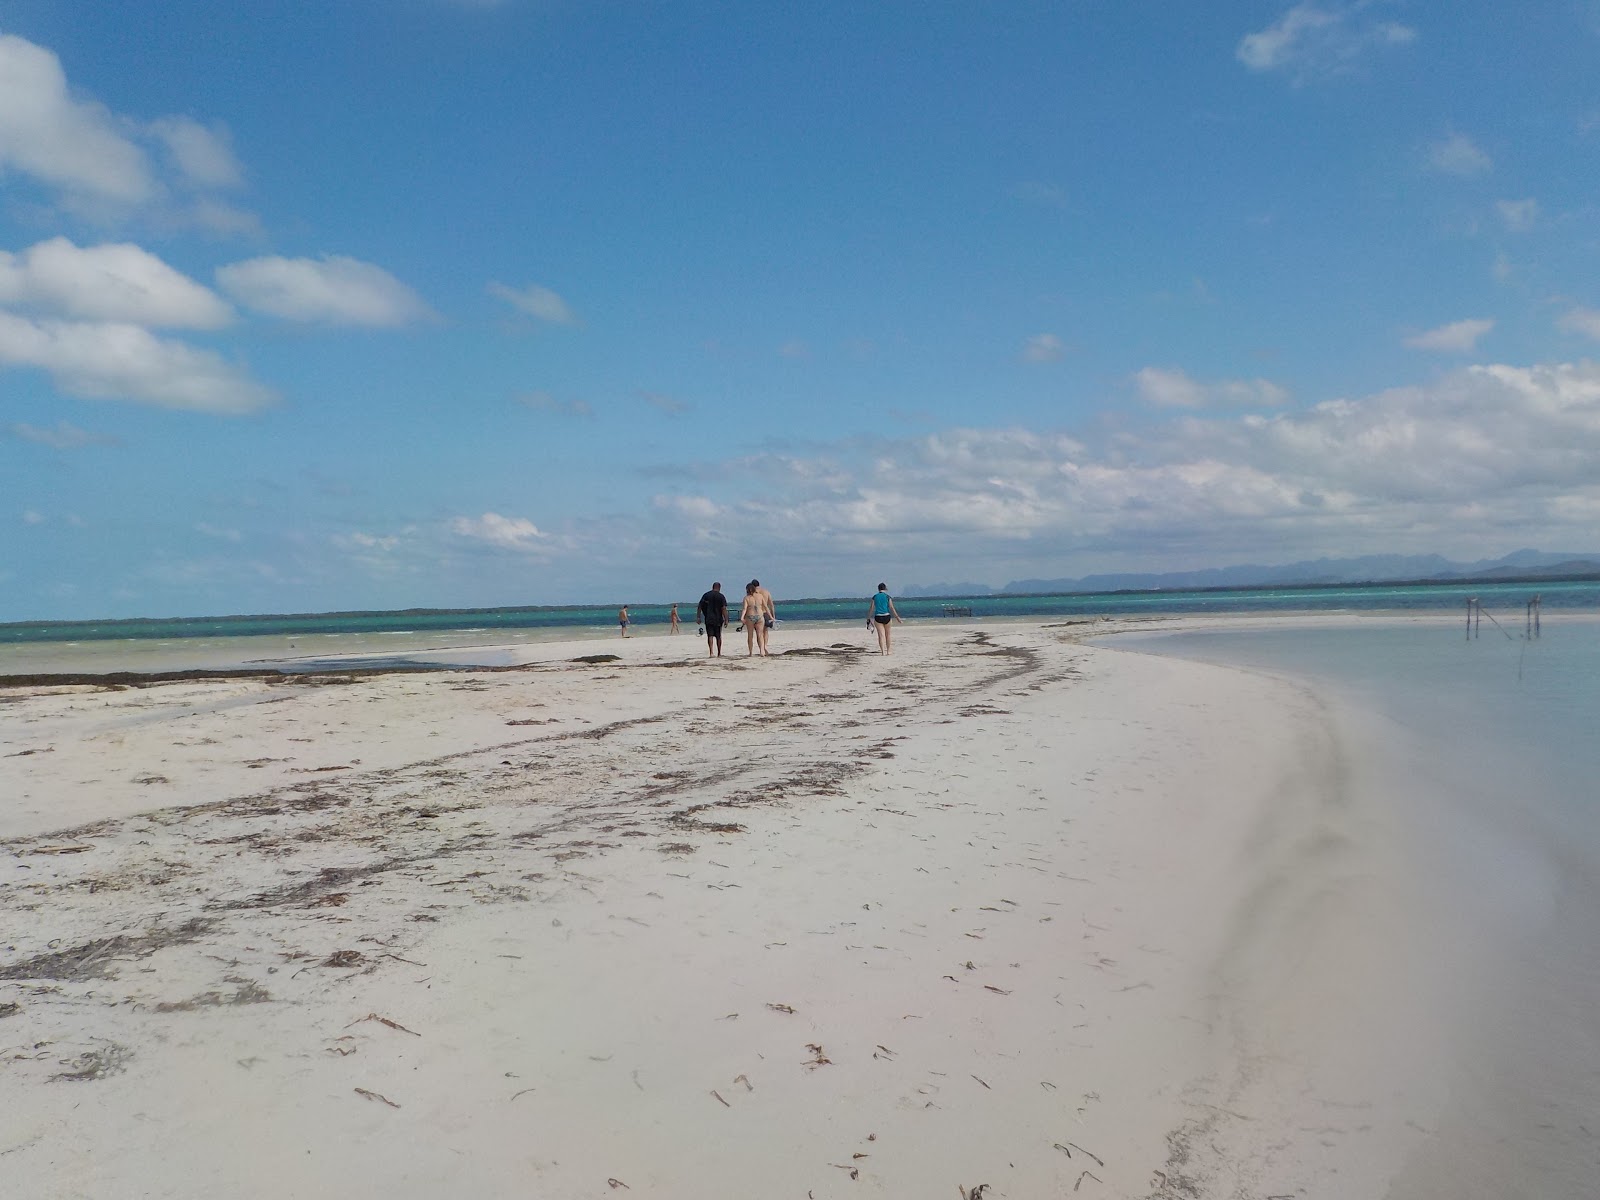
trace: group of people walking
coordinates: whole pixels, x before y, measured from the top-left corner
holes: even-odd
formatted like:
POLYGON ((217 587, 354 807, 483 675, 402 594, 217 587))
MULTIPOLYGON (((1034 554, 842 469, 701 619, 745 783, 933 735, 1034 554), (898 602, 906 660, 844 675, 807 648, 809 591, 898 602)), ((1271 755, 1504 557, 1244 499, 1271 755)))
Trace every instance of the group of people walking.
MULTIPOLYGON (((736 621, 747 637, 747 656, 768 656, 768 637, 775 623, 775 603, 769 591, 753 578, 746 586, 736 621)), ((696 608, 696 624, 707 639, 709 657, 721 657, 724 626, 728 623, 729 599, 722 591, 722 584, 715 581, 700 599, 696 608)), ((883 582, 869 604, 867 624, 876 633, 879 652, 886 655, 891 652, 891 622, 903 623, 883 582)), ((621 636, 628 637, 631 620, 627 606, 623 606, 617 613, 621 636)), ((670 634, 678 634, 680 626, 678 605, 672 604, 668 617, 670 634)))
MULTIPOLYGON (((775 604, 770 593, 754 579, 747 584, 737 619, 738 625, 747 634, 747 656, 768 656, 768 638, 775 621, 775 604)), ((720 582, 714 582, 709 590, 702 595, 696 609, 697 625, 704 630, 708 645, 708 656, 721 657, 723 628, 727 621, 729 600, 722 592, 720 582)))

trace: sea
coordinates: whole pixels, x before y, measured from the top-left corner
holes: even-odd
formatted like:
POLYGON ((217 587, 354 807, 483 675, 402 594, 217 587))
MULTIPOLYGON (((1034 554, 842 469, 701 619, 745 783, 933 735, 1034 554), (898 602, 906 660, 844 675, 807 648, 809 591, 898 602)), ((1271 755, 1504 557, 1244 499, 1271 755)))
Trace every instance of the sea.
MULTIPOLYGON (((0 676, 56 671, 202 669, 257 664, 287 670, 318 670, 333 655, 361 653, 369 666, 497 665, 479 656, 455 660, 435 653, 414 662, 405 655, 419 651, 617 635, 615 605, 466 609, 428 609, 84 621, 31 621, 0 624, 0 676)), ((1106 617, 1172 617, 1201 614, 1379 612, 1464 614, 1468 599, 1476 599, 1489 619, 1521 624, 1533 595, 1550 611, 1600 611, 1600 580, 1527 583, 1439 583, 898 598, 896 608, 907 619, 1082 621, 1106 617)), ((858 621, 866 611, 868 597, 788 599, 778 595, 780 622, 858 621)), ((667 630, 669 603, 630 605, 631 632, 645 636, 667 630)), ((680 621, 692 628, 697 597, 678 602, 680 621)))
MULTIPOLYGON (((1463 612, 1395 613, 1343 624, 1265 622, 1109 636, 1103 645, 1262 672, 1304 684, 1359 727, 1344 742, 1358 759, 1341 786, 1365 793, 1345 798, 1394 820, 1407 849, 1397 861, 1427 910, 1406 961, 1371 986, 1384 997, 1373 1012, 1392 1011, 1395 996, 1426 991, 1448 1031, 1427 1054, 1396 1069, 1449 1082, 1385 1195, 1390 1200, 1600 1197, 1600 615, 1591 601, 1548 608, 1536 626, 1526 603, 1509 603, 1532 588, 1499 590, 1500 607, 1470 626, 1463 612), (1360 762, 1374 747, 1387 749, 1387 762, 1360 762)), ((1415 1090, 1415 1080, 1390 1079, 1388 1091, 1415 1090)))

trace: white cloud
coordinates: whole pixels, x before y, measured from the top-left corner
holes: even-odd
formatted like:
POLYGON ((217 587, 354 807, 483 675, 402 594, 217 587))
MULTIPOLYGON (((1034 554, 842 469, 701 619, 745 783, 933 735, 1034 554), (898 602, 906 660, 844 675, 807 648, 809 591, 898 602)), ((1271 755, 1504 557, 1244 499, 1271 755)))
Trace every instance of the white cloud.
POLYGON ((543 391, 533 391, 516 397, 518 403, 535 411, 548 412, 566 416, 587 417, 592 415, 592 407, 587 401, 580 399, 560 400, 543 391))
POLYGON ((431 309, 407 286, 377 265, 342 256, 327 256, 317 259, 266 256, 219 267, 215 276, 222 290, 244 307, 286 320, 350 326, 395 327, 432 317, 431 309))
POLYGON ((1140 395, 1155 407, 1197 409, 1224 407, 1251 407, 1274 406, 1284 403, 1290 397, 1286 390, 1266 379, 1230 380, 1203 383, 1194 379, 1182 370, 1173 368, 1146 367, 1134 374, 1133 380, 1140 395))
POLYGON ((218 355, 174 340, 158 338, 142 327, 124 323, 35 320, 0 311, 0 367, 38 368, 48 372, 59 389, 83 397, 132 400, 161 407, 233 415, 254 412, 276 401, 275 395, 218 355))
POLYGON ((1050 333, 1042 333, 1028 337, 1021 355, 1026 362, 1040 363, 1059 360, 1065 353, 1064 345, 1059 337, 1050 333))
POLYGON ((488 293, 506 302, 519 311, 547 323, 566 325, 575 325, 577 321, 567 302, 553 290, 537 284, 530 284, 520 290, 501 283, 492 281, 487 286, 488 293))
POLYGON ((0 250, 0 304, 36 309, 80 319, 127 322, 152 327, 220 328, 233 320, 234 312, 219 296, 134 244, 106 244, 81 248, 63 236, 39 243, 16 255, 0 250))
POLYGON ((1540 214, 1539 204, 1536 199, 1531 197, 1516 201, 1502 200, 1497 202, 1496 208, 1508 229, 1514 232, 1526 232, 1534 227, 1540 214))
POLYGON ((708 497, 701 495, 674 495, 658 495, 652 498, 652 502, 656 508, 688 521, 704 523, 714 521, 723 515, 724 509, 708 497))
POLYGON ((145 152, 122 132, 115 117, 100 105, 71 97, 60 61, 53 52, 16 36, 0 35, 0 170, 14 170, 70 193, 127 204, 145 203, 156 195, 157 185, 145 152))
POLYGON ((1574 307, 1567 312, 1558 320, 1559 327, 1566 332, 1577 333, 1596 340, 1600 340, 1600 310, 1584 307, 1574 307))
MULTIPOLYGON (((1101 569, 1107 555, 1132 556, 1158 566, 1180 555, 1214 562, 1281 551, 1293 557, 1406 549, 1468 551, 1499 538, 1514 544, 1594 537, 1583 516, 1600 510, 1600 363, 1533 367, 1487 366, 1462 369, 1434 383, 1274 414, 1181 415, 1160 426, 1110 437, 1098 448, 1060 434, 1023 430, 955 429, 924 438, 837 447, 802 461, 768 455, 746 461, 694 501, 726 531, 725 556, 754 555, 780 538, 793 555, 865 566, 904 556, 922 571, 1008 559, 1021 565, 1080 558, 1088 569, 1101 569)), ((656 499, 657 544, 692 542, 684 498, 656 499)))
POLYGON ((507 517, 493 512, 486 512, 479 518, 457 517, 450 522, 450 529, 459 536, 488 543, 501 548, 521 551, 541 549, 540 543, 549 536, 526 518, 507 517))
POLYGON ((149 122, 112 112, 102 105, 74 94, 55 52, 16 36, 0 35, 0 176, 12 175, 32 181, 53 193, 63 207, 97 222, 116 222, 138 215, 163 228, 198 225, 218 233, 257 232, 259 223, 254 216, 216 202, 209 192, 241 185, 243 172, 233 154, 227 129, 218 122, 208 126, 187 116, 166 116, 149 122))
POLYGON ((43 514, 31 509, 24 511, 21 518, 23 523, 29 525, 37 525, 45 523, 46 519, 43 514))
POLYGON ((1426 165, 1435 172, 1465 177, 1484 173, 1493 168, 1492 159, 1469 136, 1459 133, 1453 133, 1429 146, 1426 155, 1426 165))
POLYGON ((195 523, 194 528, 196 532, 214 539, 237 543, 242 541, 243 534, 238 529, 219 527, 205 522, 195 523))
POLYGON ((230 134, 220 123, 208 127, 188 117, 175 116, 162 118, 150 123, 149 130, 164 146, 182 178, 194 186, 206 188, 235 188, 243 183, 243 172, 232 151, 230 134))
POLYGON ((1406 338, 1403 343, 1410 348, 1433 351, 1464 353, 1474 351, 1478 341, 1494 327, 1495 322, 1490 319, 1465 319, 1422 332, 1406 338))
POLYGON ((401 543, 401 538, 395 535, 374 535, 359 531, 347 535, 350 544, 364 549, 387 551, 397 548, 401 543))
POLYGON ((1259 72, 1283 72, 1292 75, 1298 83, 1347 71, 1366 54, 1377 49, 1406 45, 1416 39, 1416 29, 1393 22, 1371 20, 1363 14, 1369 3, 1359 2, 1326 6, 1308 2, 1292 6, 1275 22, 1264 29, 1244 36, 1236 49, 1236 58, 1248 69, 1259 72))
POLYGON ((15 423, 8 426, 6 431, 13 437, 63 450, 76 449, 92 445, 117 445, 121 442, 115 437, 83 430, 65 421, 60 421, 55 428, 43 428, 24 423, 15 423))

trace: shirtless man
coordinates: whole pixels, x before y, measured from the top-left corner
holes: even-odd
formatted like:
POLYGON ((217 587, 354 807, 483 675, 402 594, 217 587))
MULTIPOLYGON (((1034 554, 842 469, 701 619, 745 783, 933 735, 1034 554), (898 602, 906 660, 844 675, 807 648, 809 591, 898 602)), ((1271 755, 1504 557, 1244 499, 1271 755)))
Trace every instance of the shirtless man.
POLYGON ((726 621, 727 605, 726 597, 722 595, 720 582, 714 582, 711 587, 700 599, 696 612, 697 622, 702 623, 705 629, 708 643, 708 657, 714 655, 720 658, 722 651, 722 628, 726 621))

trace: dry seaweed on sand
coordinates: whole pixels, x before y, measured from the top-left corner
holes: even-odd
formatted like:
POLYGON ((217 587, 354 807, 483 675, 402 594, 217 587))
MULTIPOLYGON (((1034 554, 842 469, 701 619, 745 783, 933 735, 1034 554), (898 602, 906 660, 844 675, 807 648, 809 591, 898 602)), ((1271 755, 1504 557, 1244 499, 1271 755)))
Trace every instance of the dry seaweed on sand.
POLYGON ((369 1013, 346 1026, 346 1028, 368 1021, 374 1021, 395 1030, 420 1037, 422 1035, 388 1018, 373 1012, 369 1013))
POLYGON ((49 1077, 51 1082, 63 1081, 74 1082, 96 1081, 126 1071, 126 1061, 132 1057, 132 1050, 115 1042, 105 1041, 103 1047, 89 1050, 77 1056, 71 1063, 71 1070, 61 1072, 49 1077))
POLYGON ((197 940, 212 929, 214 922, 201 918, 194 918, 172 928, 154 927, 139 935, 119 935, 91 940, 71 948, 34 956, 0 969, 0 980, 46 979, 60 981, 72 981, 107 977, 112 966, 119 961, 146 957, 165 946, 186 944, 197 940))

